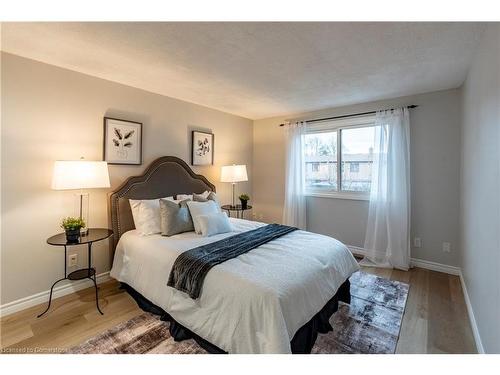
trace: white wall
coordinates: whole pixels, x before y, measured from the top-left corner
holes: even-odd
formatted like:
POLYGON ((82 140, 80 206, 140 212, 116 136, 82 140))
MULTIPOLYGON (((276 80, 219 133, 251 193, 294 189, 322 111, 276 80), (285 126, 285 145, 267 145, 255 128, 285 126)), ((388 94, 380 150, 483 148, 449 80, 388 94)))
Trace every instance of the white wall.
MULTIPOLYGON (((230 200, 230 184, 219 184, 220 166, 226 164, 247 164, 251 181, 252 161, 252 121, 207 108, 45 64, 3 53, 2 58, 2 92, 1 175, 2 181, 1 206, 1 300, 2 304, 46 290, 62 275, 64 260, 61 249, 45 245, 46 238, 60 231, 59 222, 62 217, 73 213, 73 193, 50 190, 53 161, 59 159, 77 159, 83 156, 89 160, 102 160, 103 115, 143 122, 143 166, 109 166, 112 188, 118 186, 127 176, 140 174, 151 161, 163 155, 173 155, 190 161, 190 130, 195 129, 211 130, 215 135, 215 166, 192 168, 198 173, 205 174, 215 185, 223 203, 230 200)), ((90 226, 107 227, 107 190, 91 190, 90 226)), ((110 269, 109 254, 106 242, 94 247, 94 260, 98 274, 110 269)), ((250 183, 239 184, 239 190, 252 194, 250 183)), ((82 250, 79 258, 80 266, 85 266, 86 256, 82 250)))
POLYGON ((461 213, 460 217, 461 249, 461 265, 464 278, 484 349, 488 353, 500 353, 500 169, 500 26, 492 23, 485 32, 463 88, 463 111, 461 167, 461 213))
MULTIPOLYGON (((282 217, 284 190, 284 147, 283 128, 277 126, 286 119, 295 118, 315 118, 368 111, 412 104, 419 104, 419 108, 411 110, 412 237, 417 236, 422 238, 422 248, 412 250, 413 257, 454 266, 458 265, 459 168, 460 149, 460 91, 455 89, 425 94, 320 111, 254 121, 253 187, 254 197, 253 203, 255 216, 269 222, 280 222, 282 217), (442 242, 450 242, 452 247, 451 253, 443 253, 442 242)), ((327 198, 307 197, 307 212, 308 230, 333 236, 349 245, 363 246, 368 211, 368 202, 327 198)))

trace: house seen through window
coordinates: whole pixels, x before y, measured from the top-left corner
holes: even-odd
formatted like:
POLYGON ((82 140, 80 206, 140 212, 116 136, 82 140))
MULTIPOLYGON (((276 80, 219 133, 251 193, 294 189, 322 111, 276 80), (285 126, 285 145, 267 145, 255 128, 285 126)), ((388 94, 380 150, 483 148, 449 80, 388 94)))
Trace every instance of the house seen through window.
POLYGON ((373 123, 367 123, 365 118, 361 125, 351 121, 349 126, 340 126, 333 121, 330 128, 324 126, 318 130, 312 127, 304 137, 305 173, 306 190, 311 193, 339 193, 346 192, 367 194, 370 190, 371 184, 375 129, 373 123))

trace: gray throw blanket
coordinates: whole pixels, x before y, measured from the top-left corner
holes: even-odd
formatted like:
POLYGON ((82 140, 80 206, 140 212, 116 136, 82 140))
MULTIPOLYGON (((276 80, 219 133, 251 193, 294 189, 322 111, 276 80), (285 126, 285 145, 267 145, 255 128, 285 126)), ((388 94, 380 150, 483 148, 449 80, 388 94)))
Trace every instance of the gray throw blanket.
POLYGON ((172 268, 167 285, 175 288, 188 294, 191 298, 195 299, 199 297, 204 280, 207 274, 212 267, 243 254, 244 254, 257 247, 298 229, 297 228, 276 224, 270 224, 260 228, 242 233, 208 244, 191 249, 179 255, 176 259, 172 268))

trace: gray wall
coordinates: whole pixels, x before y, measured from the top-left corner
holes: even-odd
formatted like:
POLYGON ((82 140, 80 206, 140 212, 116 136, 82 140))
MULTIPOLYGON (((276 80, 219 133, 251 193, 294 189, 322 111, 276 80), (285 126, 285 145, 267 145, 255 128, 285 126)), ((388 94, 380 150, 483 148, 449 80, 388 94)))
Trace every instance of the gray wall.
MULTIPOLYGON (((422 248, 412 250, 412 257, 455 266, 458 266, 458 223, 460 136, 460 91, 455 89, 350 106, 300 114, 291 114, 287 116, 254 121, 254 148, 253 161, 254 175, 253 184, 255 217, 268 222, 281 221, 284 195, 284 142, 283 129, 277 125, 287 118, 317 118, 325 116, 354 113, 417 103, 420 107, 411 111, 412 238, 418 235, 422 240, 422 248), (442 252, 442 242, 451 242, 451 253, 442 252)), ((368 211, 368 202, 330 198, 307 197, 307 217, 309 230, 315 232, 334 236, 348 245, 363 246, 368 211)))
MULTIPOLYGON (((171 155, 190 161, 190 129, 212 130, 215 135, 215 166, 192 168, 198 173, 204 174, 215 184, 223 202, 230 202, 230 184, 219 184, 220 166, 226 164, 247 164, 251 180, 252 162, 252 124, 250 120, 174 99, 8 54, 2 53, 2 95, 1 174, 2 180, 1 205, 1 300, 2 304, 46 290, 63 272, 63 257, 61 249, 45 245, 46 237, 61 231, 59 224, 61 217, 73 214, 73 192, 54 191, 50 190, 53 161, 59 159, 77 159, 83 156, 89 160, 102 160, 103 115, 143 122, 143 166, 109 166, 112 188, 118 186, 127 176, 140 174, 151 161, 160 156, 171 155)), ((107 189, 90 190, 90 226, 107 227, 107 189)), ((100 242, 94 249, 94 260, 98 274, 110 269, 108 245, 100 242)), ((239 184, 239 189, 252 195, 250 183, 239 184)), ((79 252, 80 267, 86 264, 85 254, 79 252)))
POLYGON ((461 213, 460 217, 461 249, 461 267, 484 348, 487 353, 500 353, 500 198, 500 31, 500 25, 492 24, 486 30, 463 88, 463 109, 461 171, 461 213))

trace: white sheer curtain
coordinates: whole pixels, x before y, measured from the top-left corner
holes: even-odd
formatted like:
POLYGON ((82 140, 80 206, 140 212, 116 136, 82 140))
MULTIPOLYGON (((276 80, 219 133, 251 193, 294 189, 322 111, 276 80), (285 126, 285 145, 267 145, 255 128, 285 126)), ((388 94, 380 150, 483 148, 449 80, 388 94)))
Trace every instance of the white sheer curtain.
POLYGON ((304 175, 305 177, 304 156, 303 145, 306 126, 305 122, 285 124, 286 150, 286 168, 285 191, 285 195, 283 217, 283 224, 293 226, 302 229, 306 229, 306 215, 305 182, 304 175))
POLYGON ((360 264, 408 270, 410 265, 410 145, 409 112, 406 107, 376 113, 375 147, 373 155, 372 180, 369 208, 369 213, 364 246, 368 253, 360 264))

